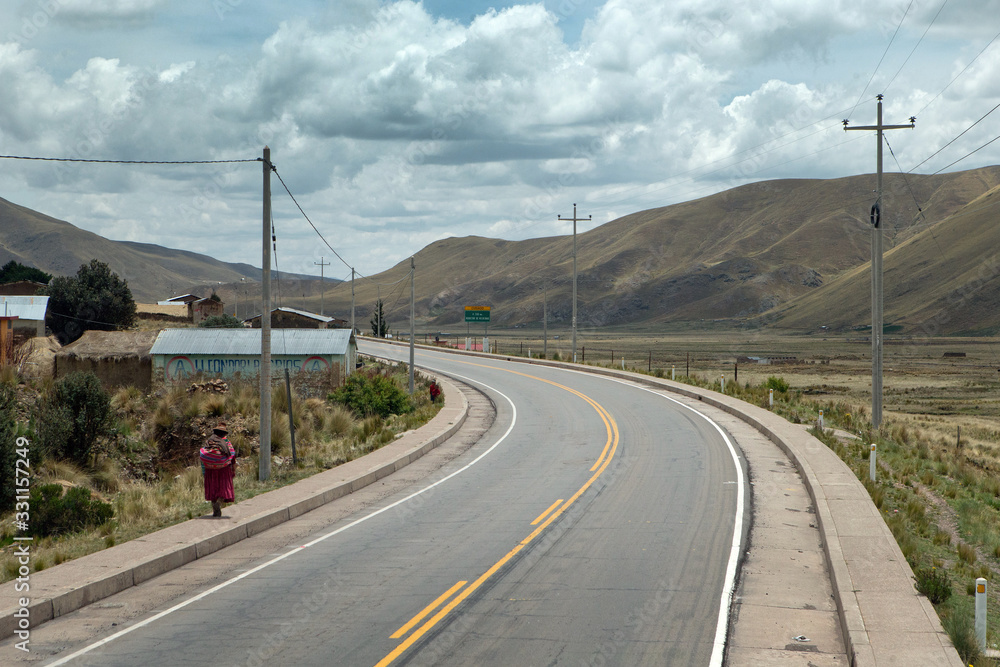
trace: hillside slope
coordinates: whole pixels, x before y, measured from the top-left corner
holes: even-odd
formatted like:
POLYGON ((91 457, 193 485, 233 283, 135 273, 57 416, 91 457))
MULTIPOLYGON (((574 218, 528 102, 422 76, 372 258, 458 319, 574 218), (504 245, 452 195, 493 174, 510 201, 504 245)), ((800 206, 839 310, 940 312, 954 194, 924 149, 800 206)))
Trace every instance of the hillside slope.
MULTIPOLYGON (((870 229, 868 219, 875 176, 863 175, 833 180, 781 180, 753 184, 678 205, 644 211, 619 218, 578 236, 579 324, 585 326, 752 318, 824 291, 824 286, 863 269, 870 259, 870 229)), ((502 326, 540 322, 544 290, 547 296, 550 322, 569 323, 571 316, 572 237, 541 238, 517 242, 466 236, 434 242, 416 254, 417 316, 431 327, 452 328, 462 324, 464 305, 492 305, 493 323, 502 326)), ((1000 185, 1000 166, 935 176, 885 176, 886 248, 892 252, 926 236, 930 220, 946 219, 1000 185), (916 200, 920 202, 925 216, 916 224, 916 200)), ((380 289, 391 321, 408 320, 408 261, 357 285, 357 299, 366 315, 376 298, 375 282, 386 286, 380 289)), ((838 322, 853 323, 868 301, 852 293, 839 307, 845 312, 838 322)), ((349 306, 349 290, 335 290, 326 303, 341 312, 349 306)), ((798 320, 782 320, 782 325, 794 328, 818 327, 812 315, 798 320)), ((968 242, 975 247, 996 246, 978 227, 968 242)), ((939 252, 921 242, 916 247, 930 262, 939 252)), ((942 282, 937 277, 924 276, 925 283, 942 282)))
MULTIPOLYGON (((1000 187, 994 187, 959 209, 954 215, 925 227, 918 233, 886 253, 883 268, 885 324, 913 335, 935 335, 941 333, 995 335, 1000 329, 1000 208, 1000 187)), ((797 330, 807 330, 821 324, 837 329, 870 327, 870 263, 847 272, 819 290, 791 302, 768 317, 772 326, 797 330)))
POLYGON ((199 285, 239 282, 241 277, 260 281, 262 270, 247 264, 226 263, 201 254, 149 244, 108 240, 96 234, 78 228, 67 223, 0 198, 0 266, 12 259, 55 275, 74 275, 81 265, 95 258, 107 263, 112 270, 127 280, 134 297, 138 302, 150 302, 167 298, 178 292, 192 291, 199 285))

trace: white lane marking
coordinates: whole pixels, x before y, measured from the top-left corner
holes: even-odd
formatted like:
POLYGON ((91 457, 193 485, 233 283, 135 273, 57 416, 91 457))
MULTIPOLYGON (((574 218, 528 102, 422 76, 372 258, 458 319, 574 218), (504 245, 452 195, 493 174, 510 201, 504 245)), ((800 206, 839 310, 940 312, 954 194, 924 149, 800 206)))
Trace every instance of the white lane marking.
POLYGON ((744 501, 744 476, 735 447, 721 426, 708 416, 693 407, 686 404, 655 389, 632 382, 604 376, 596 376, 647 391, 689 410, 702 417, 717 430, 729 449, 737 472, 737 503, 730 557, 727 567, 710 664, 710 667, 721 667, 725 650, 730 606, 734 592, 737 568, 741 552, 741 544, 743 529, 744 501))
POLYGON ((482 382, 455 373, 454 376, 495 392, 508 401, 512 409, 511 424, 505 432, 492 446, 466 465, 434 483, 391 504, 317 538, 301 546, 276 557, 239 575, 217 585, 185 601, 81 649, 54 662, 49 663, 49 667, 55 667, 66 663, 91 651, 143 627, 208 596, 242 579, 305 549, 343 532, 402 504, 442 484, 472 467, 496 449, 512 432, 517 420, 517 410, 512 400, 504 393, 482 382))

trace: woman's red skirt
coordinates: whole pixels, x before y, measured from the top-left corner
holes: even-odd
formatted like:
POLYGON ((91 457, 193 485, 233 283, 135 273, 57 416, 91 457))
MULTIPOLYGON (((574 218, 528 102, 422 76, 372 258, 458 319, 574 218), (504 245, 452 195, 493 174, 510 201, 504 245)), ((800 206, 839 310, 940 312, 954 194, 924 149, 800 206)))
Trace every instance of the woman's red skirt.
POLYGON ((234 488, 235 464, 231 464, 219 469, 210 469, 206 468, 204 471, 204 481, 205 499, 209 501, 218 500, 222 500, 228 502, 234 502, 234 488))

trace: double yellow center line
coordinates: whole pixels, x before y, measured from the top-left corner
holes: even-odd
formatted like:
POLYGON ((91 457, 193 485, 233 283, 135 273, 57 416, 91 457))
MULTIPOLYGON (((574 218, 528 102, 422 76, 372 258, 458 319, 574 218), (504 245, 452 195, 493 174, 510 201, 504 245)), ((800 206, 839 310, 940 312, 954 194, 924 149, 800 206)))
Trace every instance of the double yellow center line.
POLYGON ((407 637, 392 651, 377 663, 376 667, 385 667, 389 665, 421 638, 537 537, 576 501, 580 498, 606 469, 614 455, 619 441, 619 431, 615 421, 607 410, 593 399, 574 389, 550 380, 507 369, 485 366, 493 370, 501 370, 549 384, 576 395, 592 406, 601 418, 606 428, 607 440, 601 454, 590 469, 594 474, 564 504, 560 498, 530 524, 537 527, 526 537, 485 572, 466 587, 467 581, 460 580, 391 635, 392 640, 407 637), (409 632, 431 614, 431 618, 407 636, 409 632))

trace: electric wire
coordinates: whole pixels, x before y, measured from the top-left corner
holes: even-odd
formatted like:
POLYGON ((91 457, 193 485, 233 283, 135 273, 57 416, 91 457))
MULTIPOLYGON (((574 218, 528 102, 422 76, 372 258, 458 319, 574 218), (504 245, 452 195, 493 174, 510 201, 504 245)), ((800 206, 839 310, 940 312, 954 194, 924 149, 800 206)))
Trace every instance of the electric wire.
POLYGON ((904 61, 888 83, 883 88, 883 94, 887 91, 906 65, 930 29, 934 24, 948 2, 948 0, 944 0, 933 18, 904 61))
POLYGON ((0 159, 7 159, 33 161, 66 162, 87 163, 120 164, 147 165, 183 165, 206 164, 226 164, 256 162, 260 162, 263 158, 243 159, 211 160, 181 160, 177 161, 157 160, 120 160, 73 158, 62 158, 9 155, 0 155, 0 159))
POLYGON ((962 161, 966 159, 999 139, 1000 139, 1000 134, 989 141, 951 163, 933 173, 932 175, 936 175, 962 161))
POLYGON ((910 1, 893 34, 871 76, 858 99, 850 115, 852 115, 860 103, 872 82, 894 41, 913 3, 913 0, 910 1))
POLYGON ((964 68, 933 98, 915 115, 919 116, 935 101, 971 67, 983 54, 1000 36, 1000 32, 998 32, 964 68))
POLYGON ((929 156, 909 170, 911 173, 944 150, 977 125, 1000 107, 1000 102, 998 104, 955 137, 929 156))

